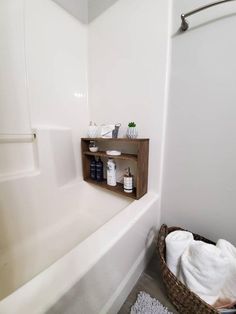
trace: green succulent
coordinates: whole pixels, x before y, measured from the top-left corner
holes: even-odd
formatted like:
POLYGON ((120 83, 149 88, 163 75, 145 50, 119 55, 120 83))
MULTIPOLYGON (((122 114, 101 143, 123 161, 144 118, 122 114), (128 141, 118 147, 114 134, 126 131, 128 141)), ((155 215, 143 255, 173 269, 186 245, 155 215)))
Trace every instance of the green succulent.
POLYGON ((132 128, 130 127, 136 127, 136 123, 134 122, 130 122, 129 124, 128 122, 128 127, 132 128))

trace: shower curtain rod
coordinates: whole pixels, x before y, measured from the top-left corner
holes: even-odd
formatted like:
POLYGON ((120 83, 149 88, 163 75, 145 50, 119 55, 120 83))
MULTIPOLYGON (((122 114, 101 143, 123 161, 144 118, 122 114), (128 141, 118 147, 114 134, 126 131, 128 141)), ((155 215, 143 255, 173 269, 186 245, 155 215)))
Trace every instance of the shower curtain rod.
POLYGON ((187 17, 195 14, 199 12, 212 7, 215 6, 225 3, 233 1, 236 1, 234 0, 222 0, 203 6, 198 8, 194 10, 184 14, 181 14, 181 19, 182 21, 181 26, 181 30, 184 31, 188 30, 189 26, 189 24, 186 20, 187 17))

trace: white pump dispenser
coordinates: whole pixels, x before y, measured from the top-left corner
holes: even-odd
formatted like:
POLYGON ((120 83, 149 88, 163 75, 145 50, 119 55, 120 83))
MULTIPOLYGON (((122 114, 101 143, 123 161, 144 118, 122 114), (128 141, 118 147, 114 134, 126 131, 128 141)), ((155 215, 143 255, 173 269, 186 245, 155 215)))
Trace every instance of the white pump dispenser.
POLYGON ((134 182, 133 181, 133 177, 131 173, 130 168, 127 169, 127 173, 124 177, 124 192, 128 193, 132 193, 133 191, 134 182))

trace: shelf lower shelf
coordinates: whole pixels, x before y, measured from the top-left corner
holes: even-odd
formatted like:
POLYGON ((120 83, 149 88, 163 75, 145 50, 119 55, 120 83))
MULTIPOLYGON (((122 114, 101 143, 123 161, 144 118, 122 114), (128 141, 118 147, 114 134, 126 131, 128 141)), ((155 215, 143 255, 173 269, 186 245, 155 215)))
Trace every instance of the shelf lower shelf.
POLYGON ((133 189, 135 190, 131 193, 128 193, 124 192, 123 188, 123 184, 121 183, 117 183, 117 186, 111 186, 107 185, 106 180, 104 180, 101 182, 96 181, 89 178, 85 178, 84 180, 89 183, 91 183, 97 186, 99 186, 108 190, 115 192, 119 194, 130 198, 137 199, 136 194, 136 188, 133 189))

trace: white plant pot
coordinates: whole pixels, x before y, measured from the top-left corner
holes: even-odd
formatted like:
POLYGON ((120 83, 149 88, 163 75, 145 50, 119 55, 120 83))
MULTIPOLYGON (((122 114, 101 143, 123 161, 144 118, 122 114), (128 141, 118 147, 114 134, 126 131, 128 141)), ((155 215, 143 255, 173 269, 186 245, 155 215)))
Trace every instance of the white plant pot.
POLYGON ((136 127, 128 127, 127 130, 127 137, 131 139, 134 139, 138 137, 138 131, 136 127))

